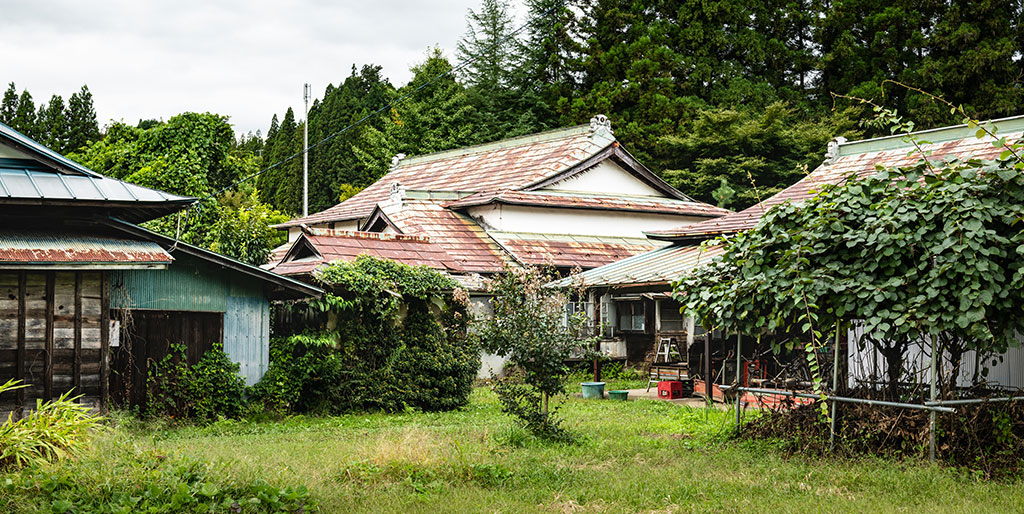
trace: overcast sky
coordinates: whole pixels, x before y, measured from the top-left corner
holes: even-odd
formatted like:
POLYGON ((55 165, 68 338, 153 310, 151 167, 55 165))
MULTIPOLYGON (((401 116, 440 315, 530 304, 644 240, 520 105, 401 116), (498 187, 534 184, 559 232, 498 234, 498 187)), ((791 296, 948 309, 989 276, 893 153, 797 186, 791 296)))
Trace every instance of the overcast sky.
POLYGON ((464 33, 467 8, 478 8, 479 0, 332 0, 219 2, 190 0, 160 1, 0 0, 0 80, 5 85, 13 80, 20 91, 27 88, 38 105, 58 93, 66 99, 84 83, 90 87, 101 126, 111 119, 134 123, 147 118, 165 119, 184 111, 213 112, 230 116, 237 133, 258 129, 265 132, 273 113, 283 113, 289 105, 302 112, 302 83, 311 83, 314 97, 321 98, 327 83, 339 83, 348 75, 353 64, 373 63, 383 66, 383 73, 398 87, 410 78, 409 67, 423 59, 429 47, 440 46, 454 63, 455 44, 464 33))

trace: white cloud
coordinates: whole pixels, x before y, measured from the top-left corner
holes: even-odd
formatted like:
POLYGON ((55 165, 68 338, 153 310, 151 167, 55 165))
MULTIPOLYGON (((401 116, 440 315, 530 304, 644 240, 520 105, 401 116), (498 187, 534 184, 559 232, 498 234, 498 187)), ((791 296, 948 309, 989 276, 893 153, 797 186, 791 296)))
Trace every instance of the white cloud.
POLYGON ((230 116, 237 131, 265 130, 273 113, 281 114, 289 107, 302 111, 302 83, 311 82, 315 96, 320 97, 328 83, 337 84, 349 75, 352 65, 379 64, 392 83, 399 85, 410 79, 409 67, 422 60, 429 46, 441 46, 454 61, 454 46, 464 32, 466 9, 478 7, 479 0, 384 0, 335 2, 330 0, 218 2, 194 0, 160 1, 108 1, 52 0, 44 1, 0 0, 0 82, 13 82, 32 93, 38 105, 58 93, 66 98, 84 84, 90 86, 101 125, 111 118, 132 123, 145 118, 167 118, 183 111, 208 111, 230 116))

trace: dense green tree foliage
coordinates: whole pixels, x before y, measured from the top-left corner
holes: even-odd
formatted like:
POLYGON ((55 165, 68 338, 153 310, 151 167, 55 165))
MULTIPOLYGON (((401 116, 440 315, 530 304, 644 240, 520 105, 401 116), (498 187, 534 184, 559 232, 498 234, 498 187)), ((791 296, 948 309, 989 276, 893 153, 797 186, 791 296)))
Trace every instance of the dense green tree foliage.
POLYGON ((107 127, 104 137, 84 147, 81 152, 69 154, 71 158, 101 173, 144 186, 203 200, 184 213, 148 222, 150 228, 174 236, 180 236, 183 241, 215 250, 248 263, 257 265, 265 263, 271 249, 283 242, 280 234, 269 228, 270 224, 285 221, 286 217, 258 200, 260 194, 247 183, 241 192, 221 191, 225 187, 258 170, 261 162, 258 152, 262 147, 262 141, 253 137, 244 137, 237 141, 226 116, 207 113, 184 113, 145 128, 134 127, 123 123, 113 123, 107 127))
MULTIPOLYGON (((705 201, 715 201, 711 193, 724 186, 734 192, 728 206, 740 209, 756 201, 755 187, 764 197, 788 185, 820 163, 828 138, 880 136, 877 129, 850 121, 870 116, 862 107, 833 99, 832 93, 879 99, 914 116, 918 127, 945 125, 957 121, 925 96, 886 80, 905 83, 940 95, 986 119, 1017 114, 1024 96, 1024 42, 1021 4, 1016 0, 967 1, 771 0, 763 2, 668 0, 641 3, 630 0, 524 0, 526 28, 510 38, 519 26, 508 0, 484 0, 467 14, 467 32, 456 50, 461 66, 456 81, 447 75, 349 134, 313 150, 311 158, 312 210, 321 210, 339 201, 343 190, 364 187, 383 174, 394 153, 414 155, 584 122, 599 112, 611 117, 616 135, 633 154, 685 192, 705 201)), ((310 114, 312 143, 451 69, 439 50, 434 50, 415 68, 413 81, 396 91, 380 77, 380 67, 365 66, 338 87, 330 86, 310 114)), ((263 186, 275 207, 294 213, 299 201, 294 185, 263 186), (269 196, 271 187, 288 191, 281 200, 269 196)), ((268 148, 276 142, 274 125, 268 133, 268 148)), ((293 141, 291 154, 302 150, 293 141)))

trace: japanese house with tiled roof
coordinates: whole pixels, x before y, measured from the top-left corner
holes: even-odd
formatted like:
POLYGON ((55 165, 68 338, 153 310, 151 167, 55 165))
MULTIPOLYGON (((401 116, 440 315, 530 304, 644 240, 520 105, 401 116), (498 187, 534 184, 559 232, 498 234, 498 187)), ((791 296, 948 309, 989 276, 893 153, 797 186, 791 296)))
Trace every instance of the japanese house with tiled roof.
POLYGON ((103 409, 109 400, 136 405, 142 401, 149 366, 167 354, 171 344, 185 344, 188 360, 195 363, 203 352, 218 343, 240 367, 240 374, 252 385, 269 367, 269 302, 274 299, 302 298, 322 293, 318 288, 175 240, 140 227, 140 223, 180 211, 195 200, 109 178, 69 160, 0 123, 0 383, 14 378, 28 386, 0 396, 0 413, 22 413, 34 407, 37 399, 48 400, 70 391, 88 405, 103 409))
POLYGON ((598 115, 589 124, 421 156, 397 156, 386 175, 356 195, 331 208, 277 226, 289 231, 289 244, 275 251, 270 268, 291 276, 307 276, 320 264, 339 259, 350 260, 363 253, 413 264, 426 264, 472 284, 472 277, 498 272, 510 264, 552 265, 566 272, 574 268, 591 269, 667 244, 644 236, 645 230, 670 228, 717 218, 731 212, 696 200, 668 185, 629 154, 614 137, 608 119, 598 115), (389 238, 367 234, 392 234, 389 238))
MULTIPOLYGON (((976 130, 963 125, 916 132, 915 136, 926 142, 917 152, 901 135, 849 142, 840 137, 829 144, 824 162, 798 182, 762 202, 741 211, 699 222, 666 229, 651 228, 645 232, 649 238, 669 243, 665 246, 559 280, 556 285, 580 284, 590 290, 592 301, 599 304, 595 321, 603 327, 606 347, 652 348, 662 339, 676 340, 684 358, 702 352, 702 345, 693 345, 694 341, 708 340, 712 355, 712 375, 724 377, 732 372, 718 373, 719 365, 730 366, 725 357, 731 346, 722 344, 724 335, 719 331, 709 334, 679 313, 680 305, 668 296, 672 282, 720 255, 723 247, 713 244, 713 239, 732 235, 755 227, 768 209, 786 202, 799 202, 815 196, 822 186, 840 183, 852 175, 865 177, 877 172, 878 168, 908 166, 919 162, 922 151, 932 160, 953 159, 995 159, 1003 149, 993 145, 991 138, 976 139, 976 130)), ((1004 356, 1004 361, 989 372, 1000 384, 1024 385, 1024 352, 1017 348, 1004 356)), ((993 121, 1002 135, 1014 141, 1024 136, 1024 116, 993 121)), ((851 352, 850 370, 865 366, 856 352, 851 352)), ((642 357, 638 352, 630 352, 632 358, 642 357)), ((970 377, 973 368, 962 374, 970 377)))

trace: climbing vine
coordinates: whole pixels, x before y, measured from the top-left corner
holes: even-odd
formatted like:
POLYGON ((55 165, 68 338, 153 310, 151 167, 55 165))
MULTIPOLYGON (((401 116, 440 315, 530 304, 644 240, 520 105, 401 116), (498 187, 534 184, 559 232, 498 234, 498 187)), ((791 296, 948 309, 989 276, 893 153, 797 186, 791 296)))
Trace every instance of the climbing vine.
MULTIPOLYGON (((907 136, 919 160, 907 166, 881 169, 869 177, 848 176, 838 185, 822 186, 820 194, 800 204, 786 203, 768 210, 756 228, 713 243, 725 245, 723 257, 675 283, 675 297, 706 326, 728 326, 750 334, 770 329, 784 336, 776 340, 777 349, 805 344, 817 326, 830 326, 842 320, 863 320, 867 343, 875 346, 888 362, 890 390, 895 393, 903 359, 910 343, 930 337, 956 358, 965 351, 1001 352, 1016 344, 1015 333, 1024 333, 1024 319, 1018 315, 1024 308, 1024 235, 1020 221, 1024 218, 1024 163, 1019 156, 1021 145, 999 135, 997 126, 964 120, 1001 151, 995 159, 939 160, 926 153, 928 142, 907 136)), ((878 122, 895 126, 896 133, 913 128, 893 112, 877 107, 878 122)))

